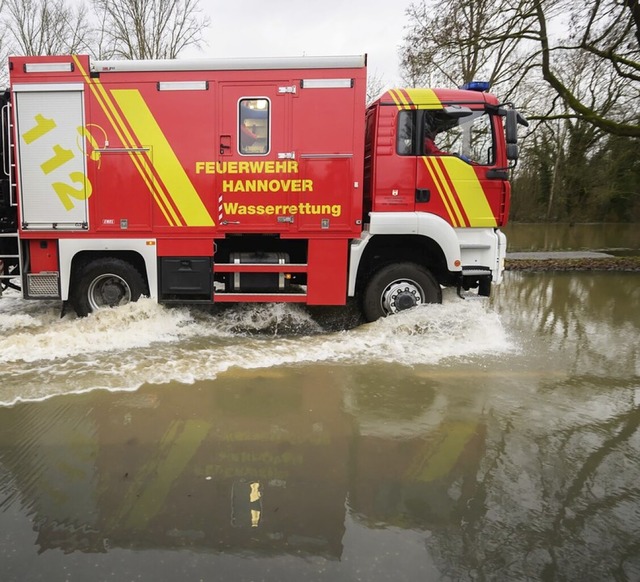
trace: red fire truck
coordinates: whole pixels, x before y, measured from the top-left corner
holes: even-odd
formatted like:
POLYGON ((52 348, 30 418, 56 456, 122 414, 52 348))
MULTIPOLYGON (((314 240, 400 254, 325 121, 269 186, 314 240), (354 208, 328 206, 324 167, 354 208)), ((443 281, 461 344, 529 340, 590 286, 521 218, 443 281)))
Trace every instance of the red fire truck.
POLYGON ((162 303, 297 302, 313 305, 341 305, 358 296, 367 321, 424 303, 440 302, 444 285, 488 295, 492 284, 501 281, 507 239, 499 229, 507 222, 510 196, 508 165, 517 159, 516 124, 524 121, 510 104, 502 104, 482 85, 461 89, 394 89, 366 107, 366 60, 365 56, 153 61, 93 61, 87 56, 10 57, 10 86, 2 98, 2 171, 0 179, 0 284, 19 287, 26 299, 61 299, 82 316, 102 307, 120 305, 146 295, 162 303))

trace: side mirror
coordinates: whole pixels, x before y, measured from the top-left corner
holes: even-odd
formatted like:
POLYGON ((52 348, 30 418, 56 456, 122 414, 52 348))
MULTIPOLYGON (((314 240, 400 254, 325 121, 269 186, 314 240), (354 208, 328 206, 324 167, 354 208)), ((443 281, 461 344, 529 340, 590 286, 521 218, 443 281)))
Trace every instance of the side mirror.
POLYGON ((512 145, 517 144, 517 132, 518 114, 515 109, 508 109, 506 112, 505 133, 506 139, 507 144, 512 145))
POLYGON ((519 152, 518 145, 513 143, 509 143, 508 142, 506 151, 507 159, 511 161, 517 161, 519 156, 519 152))

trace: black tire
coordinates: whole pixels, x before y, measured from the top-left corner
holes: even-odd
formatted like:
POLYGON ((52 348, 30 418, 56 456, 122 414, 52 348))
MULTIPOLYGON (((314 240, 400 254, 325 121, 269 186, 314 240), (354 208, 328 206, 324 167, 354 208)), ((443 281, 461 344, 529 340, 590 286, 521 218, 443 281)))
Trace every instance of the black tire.
POLYGON ((371 322, 394 313, 425 303, 442 303, 442 289, 431 273, 423 267, 414 263, 407 262, 387 265, 378 270, 369 280, 364 293, 362 305, 363 313, 367 321, 371 322))
POLYGON ((136 268, 124 260, 113 258, 101 258, 88 263, 81 271, 74 288, 70 295, 71 302, 78 316, 83 317, 96 310, 105 307, 114 307, 137 301, 145 289, 143 277, 136 268))

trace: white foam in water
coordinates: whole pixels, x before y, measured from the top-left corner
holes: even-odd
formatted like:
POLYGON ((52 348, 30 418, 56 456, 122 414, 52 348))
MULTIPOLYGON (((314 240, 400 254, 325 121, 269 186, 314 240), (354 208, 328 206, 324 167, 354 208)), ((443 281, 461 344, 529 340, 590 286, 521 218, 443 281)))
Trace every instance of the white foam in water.
POLYGON ((444 305, 428 305, 346 331, 326 333, 304 307, 286 304, 238 305, 217 313, 179 308, 166 308, 150 300, 143 300, 117 309, 100 311, 86 318, 68 315, 60 320, 59 304, 26 302, 18 298, 0 299, 0 360, 4 363, 2 404, 94 389, 132 390, 145 383, 192 382, 214 378, 230 368, 251 369, 296 364, 332 362, 351 364, 386 362, 406 365, 435 364, 446 358, 465 357, 510 350, 510 344, 497 314, 489 309, 486 301, 464 301, 447 294, 444 305))
POLYGON ((60 317, 44 310, 40 315, 0 315, 0 328, 4 336, 0 339, 0 357, 3 362, 50 360, 64 359, 79 355, 128 350, 150 346, 154 343, 164 343, 179 340, 186 335, 198 332, 197 326, 192 326, 193 318, 187 309, 167 310, 150 299, 144 299, 134 304, 130 304, 118 309, 102 310, 86 318, 60 317))

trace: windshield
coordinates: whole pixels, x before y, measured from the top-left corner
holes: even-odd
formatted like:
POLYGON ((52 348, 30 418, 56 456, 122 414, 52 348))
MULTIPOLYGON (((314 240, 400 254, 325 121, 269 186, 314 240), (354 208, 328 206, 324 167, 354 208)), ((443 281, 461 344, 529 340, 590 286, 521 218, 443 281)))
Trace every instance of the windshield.
POLYGON ((449 117, 443 110, 433 111, 426 110, 424 114, 424 138, 426 155, 456 155, 474 163, 490 165, 494 163, 493 133, 490 115, 483 111, 472 111, 470 115, 458 118, 449 117), (436 146, 431 150, 429 142, 436 146))

